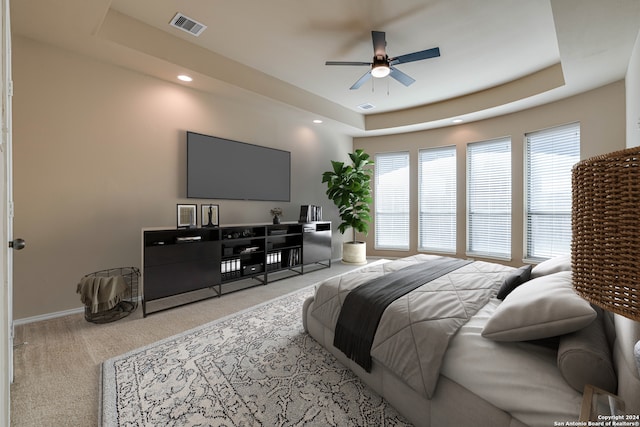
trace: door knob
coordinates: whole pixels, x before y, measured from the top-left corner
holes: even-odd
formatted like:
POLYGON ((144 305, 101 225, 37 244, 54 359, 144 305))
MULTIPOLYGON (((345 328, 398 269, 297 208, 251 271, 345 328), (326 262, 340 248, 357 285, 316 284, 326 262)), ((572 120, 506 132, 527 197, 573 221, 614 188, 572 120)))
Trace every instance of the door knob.
POLYGON ((26 245, 26 243, 24 239, 18 238, 11 241, 9 243, 9 247, 15 249, 15 250, 19 250, 23 249, 26 245))

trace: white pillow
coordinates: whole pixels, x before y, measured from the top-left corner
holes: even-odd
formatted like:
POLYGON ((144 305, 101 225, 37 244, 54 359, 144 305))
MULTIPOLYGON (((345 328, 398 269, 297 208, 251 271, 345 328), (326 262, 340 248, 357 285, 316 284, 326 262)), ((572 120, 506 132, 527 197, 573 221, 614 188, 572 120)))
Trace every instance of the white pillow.
POLYGON ((587 301, 576 294, 572 287, 572 275, 570 271, 564 271, 533 279, 519 286, 505 298, 485 325, 482 332, 482 336, 497 341, 523 341, 547 338, 569 333, 587 326, 595 319, 597 314, 587 301))
POLYGON ((530 277, 533 278, 539 277, 551 274, 562 271, 571 271, 571 255, 561 255, 549 259, 544 261, 532 268, 530 277))

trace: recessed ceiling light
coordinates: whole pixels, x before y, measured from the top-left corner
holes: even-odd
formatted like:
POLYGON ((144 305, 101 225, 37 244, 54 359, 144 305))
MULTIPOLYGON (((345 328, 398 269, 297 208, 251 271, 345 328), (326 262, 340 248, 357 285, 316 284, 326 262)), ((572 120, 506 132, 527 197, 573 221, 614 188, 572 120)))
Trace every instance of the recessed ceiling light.
POLYGON ((456 123, 456 124, 464 122, 463 121, 463 119, 457 118, 459 119, 454 119, 453 118, 452 123, 456 123))
POLYGON ((313 123, 318 124, 324 123, 323 122, 323 121, 319 119, 315 119, 314 118, 313 123))
POLYGON ((191 82, 193 80, 190 76, 186 75, 178 75, 177 78, 182 81, 187 82, 191 82))

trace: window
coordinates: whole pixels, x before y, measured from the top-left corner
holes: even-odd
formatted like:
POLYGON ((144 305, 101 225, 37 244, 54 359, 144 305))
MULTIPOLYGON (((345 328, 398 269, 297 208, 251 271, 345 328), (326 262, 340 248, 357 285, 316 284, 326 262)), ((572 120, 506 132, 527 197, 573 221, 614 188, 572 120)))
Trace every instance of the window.
POLYGON ((456 146, 419 150, 419 216, 418 220, 419 234, 418 249, 439 252, 456 253, 456 146))
POLYGON ((509 137, 496 140, 469 144, 467 148, 467 254, 509 259, 511 255, 511 142, 509 137))
POLYGON ((410 197, 409 156, 408 151, 399 153, 390 153, 376 154, 375 159, 375 249, 383 249, 409 250, 410 197))
POLYGON ((529 260, 541 260, 564 254, 570 254, 571 239, 572 167, 580 158, 580 124, 577 123, 526 134, 526 181, 525 240, 526 244, 525 257, 529 260))

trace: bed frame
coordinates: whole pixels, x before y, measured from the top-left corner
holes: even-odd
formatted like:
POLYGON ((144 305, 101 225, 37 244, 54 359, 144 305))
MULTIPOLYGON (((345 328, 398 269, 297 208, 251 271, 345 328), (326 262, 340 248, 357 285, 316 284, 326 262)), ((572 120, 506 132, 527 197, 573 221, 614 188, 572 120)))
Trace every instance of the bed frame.
MULTIPOLYGON (((445 376, 440 376, 435 394, 431 400, 417 393, 391 372, 374 361, 371 373, 367 372, 333 346, 333 332, 326 328, 310 314, 313 309, 314 297, 310 297, 303 305, 303 322, 305 330, 343 364, 348 367, 369 386, 382 396, 415 426, 435 427, 467 425, 501 427, 527 427, 523 423, 445 376)), ((627 414, 640 414, 640 371, 635 365, 633 350, 635 343, 640 340, 640 322, 636 322, 618 315, 612 315, 607 333, 613 344, 613 356, 618 378, 618 394, 625 402, 627 414)), ((577 420, 580 413, 576 413, 577 420)))

